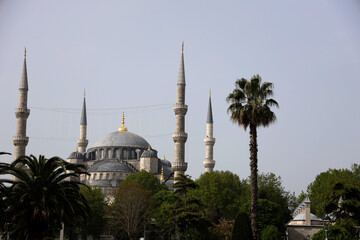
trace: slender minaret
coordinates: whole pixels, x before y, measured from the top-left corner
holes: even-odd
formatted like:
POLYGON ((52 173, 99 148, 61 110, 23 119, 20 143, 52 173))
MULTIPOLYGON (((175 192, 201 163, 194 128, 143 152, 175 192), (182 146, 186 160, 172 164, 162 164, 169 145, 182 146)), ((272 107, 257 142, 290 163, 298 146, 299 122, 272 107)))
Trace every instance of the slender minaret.
POLYGON ((211 96, 211 92, 209 92, 209 100, 207 116, 206 129, 206 137, 204 140, 206 147, 206 158, 203 164, 205 168, 205 172, 212 172, 215 165, 215 161, 213 159, 213 147, 215 143, 215 138, 213 138, 213 118, 212 113, 211 96))
POLYGON ((17 109, 16 108, 15 113, 17 120, 17 125, 16 136, 13 137, 13 143, 15 146, 15 151, 14 155, 15 159, 25 155, 26 147, 28 143, 29 139, 26 135, 26 129, 27 119, 31 111, 27 108, 28 90, 27 68, 26 63, 26 50, 25 48, 24 55, 24 59, 22 76, 19 88, 19 105, 17 109))
POLYGON ((78 146, 78 150, 80 153, 84 153, 88 144, 88 140, 86 139, 87 131, 87 123, 86 110, 85 91, 84 89, 84 95, 82 111, 81 115, 80 126, 80 137, 78 141, 77 142, 78 146))
POLYGON ((174 106, 174 110, 176 118, 176 130, 173 135, 173 139, 175 144, 175 158, 173 164, 172 162, 172 167, 174 171, 174 178, 184 173, 187 169, 187 164, 185 161, 185 144, 188 135, 185 131, 185 116, 187 112, 188 107, 185 103, 185 88, 186 84, 185 81, 184 58, 184 44, 182 44, 182 50, 180 66, 178 78, 177 89, 177 102, 174 106))

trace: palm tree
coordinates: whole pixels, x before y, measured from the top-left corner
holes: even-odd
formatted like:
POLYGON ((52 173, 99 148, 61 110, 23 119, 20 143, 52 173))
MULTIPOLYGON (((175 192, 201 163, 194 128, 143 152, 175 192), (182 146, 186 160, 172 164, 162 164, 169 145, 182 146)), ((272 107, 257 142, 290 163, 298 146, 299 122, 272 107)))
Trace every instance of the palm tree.
POLYGON ((235 89, 228 96, 226 100, 230 104, 227 110, 227 112, 231 114, 230 118, 232 122, 244 127, 245 132, 248 126, 250 129, 250 157, 251 179, 251 224, 254 240, 258 240, 259 238, 257 212, 258 189, 257 180, 257 161, 258 163, 257 154, 258 150, 257 145, 257 127, 261 126, 265 127, 276 121, 276 116, 269 108, 273 106, 278 107, 278 103, 273 99, 269 98, 273 95, 273 84, 268 82, 262 83, 260 75, 255 75, 249 81, 243 78, 239 79, 235 82, 235 89))
POLYGON ((12 185, 10 189, 9 206, 5 212, 10 216, 11 225, 9 230, 11 239, 43 239, 47 237, 53 237, 58 231, 62 222, 66 224, 71 222, 75 216, 82 216, 86 217, 89 210, 88 205, 84 197, 80 192, 80 183, 76 181, 69 181, 70 178, 78 179, 80 174, 87 174, 83 165, 71 164, 58 157, 47 159, 43 156, 39 156, 39 159, 32 155, 21 157, 11 164, 8 173, 14 176, 16 180, 12 180, 12 185))

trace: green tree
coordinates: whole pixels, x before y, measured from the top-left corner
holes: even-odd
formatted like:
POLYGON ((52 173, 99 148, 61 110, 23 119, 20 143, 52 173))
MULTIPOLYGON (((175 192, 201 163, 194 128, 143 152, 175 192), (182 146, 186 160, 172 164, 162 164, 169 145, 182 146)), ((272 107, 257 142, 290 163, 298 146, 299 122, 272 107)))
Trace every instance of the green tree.
POLYGON ((82 239, 86 239, 87 236, 92 236, 93 239, 100 239, 100 235, 103 233, 105 224, 106 223, 105 216, 105 209, 107 205, 105 199, 105 197, 100 188, 96 187, 89 188, 85 186, 81 186, 80 191, 85 198, 89 206, 90 212, 90 218, 76 217, 70 226, 66 226, 65 227, 65 231, 68 227, 68 233, 69 237, 73 236, 74 237, 78 235, 82 237, 82 239))
MULTIPOLYGON (((7 209, 8 205, 7 201, 9 197, 9 189, 6 183, 9 183, 9 179, 3 178, 4 174, 5 176, 9 170, 9 164, 3 163, 0 162, 0 210, 0 232, 3 232, 7 230, 7 228, 6 224, 7 220, 4 218, 6 217, 5 210, 7 209)), ((0 152, 0 155, 4 155, 6 154, 10 155, 10 153, 4 152, 0 152)))
POLYGON ((175 182, 173 185, 174 190, 175 188, 175 193, 179 194, 179 195, 183 196, 185 204, 186 207, 187 203, 187 200, 188 192, 197 188, 198 186, 191 178, 189 175, 185 175, 181 174, 179 176, 175 178, 175 182))
POLYGON ((79 180, 79 175, 86 173, 83 165, 71 164, 58 157, 53 157, 48 159, 43 156, 36 157, 32 155, 21 157, 11 164, 8 173, 17 178, 12 183, 7 214, 9 214, 11 223, 9 231, 11 239, 43 239, 47 237, 53 237, 60 228, 61 221, 67 224, 72 222, 75 216, 83 216, 85 219, 88 215, 89 207, 84 197, 80 192, 80 182, 68 181, 71 177, 79 180))
MULTIPOLYGON (((347 169, 329 169, 327 172, 323 172, 316 176, 315 180, 309 185, 307 189, 308 195, 311 201, 311 209, 314 214, 318 216, 323 216, 327 213, 325 208, 330 204, 337 206, 340 195, 334 195, 333 190, 336 184, 340 183, 347 189, 353 188, 360 190, 360 179, 356 172, 356 168, 354 171, 347 169)), ((341 193, 338 190, 337 194, 341 193)))
POLYGON ((198 197, 201 201, 205 208, 205 212, 206 216, 211 222, 216 223, 221 218, 234 219, 238 210, 242 204, 247 202, 249 198, 248 190, 249 192, 250 190, 246 182, 242 182, 237 175, 232 173, 229 171, 215 171, 213 172, 208 172, 201 175, 196 181, 199 187, 192 191, 191 194, 198 197))
POLYGON ((198 186, 188 175, 184 175, 180 174, 179 176, 175 178, 175 182, 173 186, 175 190, 174 192, 181 200, 180 202, 176 202, 172 207, 173 209, 171 218, 171 222, 174 223, 177 229, 177 234, 179 234, 182 239, 209 239, 209 234, 208 227, 211 226, 208 220, 204 218, 203 210, 204 206, 201 204, 200 200, 191 194, 187 194, 197 188, 198 186))
POLYGON ((341 183, 336 183, 332 189, 332 193, 330 196, 331 201, 325 206, 326 213, 333 215, 337 221, 343 220, 347 220, 351 219, 358 224, 360 223, 360 190, 354 187, 345 186, 341 183), (334 203, 336 200, 340 200, 336 204, 334 203))
POLYGON ((280 208, 279 211, 283 218, 283 224, 285 225, 291 218, 291 213, 289 209, 289 203, 294 200, 295 196, 284 190, 284 188, 282 185, 281 177, 276 175, 272 173, 262 173, 258 175, 259 199, 266 199, 274 203, 278 204, 280 208))
POLYGON ((172 221, 173 219, 174 214, 175 216, 176 207, 180 205, 181 201, 181 198, 173 192, 169 190, 161 190, 154 195, 154 202, 156 207, 154 209, 151 214, 155 221, 156 226, 160 229, 161 234, 164 239, 166 239, 166 237, 171 235, 173 229, 172 229, 174 222, 172 221))
POLYGON ((143 188, 139 183, 135 182, 128 182, 120 185, 116 193, 114 202, 110 205, 109 210, 110 219, 112 227, 115 231, 115 235, 121 232, 122 230, 126 232, 130 240, 137 239, 140 237, 144 229, 144 225, 149 221, 149 217, 151 210, 151 205, 152 197, 151 192, 143 188))
POLYGON ((283 239, 276 226, 270 225, 268 225, 262 232, 261 236, 261 240, 279 240, 283 239))
MULTIPOLYGON (((329 240, 353 240, 357 238, 352 237, 348 231, 344 228, 342 226, 336 225, 331 225, 327 227, 328 239, 329 240)), ((325 229, 322 229, 322 230, 318 232, 313 235, 312 240, 321 240, 325 239, 325 229)))
POLYGON ((166 190, 168 189, 166 185, 162 184, 159 179, 155 177, 153 173, 143 170, 136 173, 131 174, 124 180, 119 184, 125 184, 129 182, 136 182, 140 184, 143 188, 149 191, 153 194, 161 190, 166 190))
MULTIPOLYGON (((259 222, 259 231, 262 232, 267 226, 272 225, 276 226, 279 230, 279 231, 284 237, 285 233, 285 222, 283 217, 282 214, 278 214, 281 212, 281 208, 278 204, 265 199, 259 199, 259 210, 258 214, 259 222)), ((251 212, 251 208, 250 203, 249 203, 242 205, 241 209, 245 211, 249 216, 251 212)))
POLYGON ((251 222, 250 224, 249 216, 246 212, 241 210, 242 211, 239 211, 235 219, 235 220, 232 231, 232 235, 231 240, 248 240, 252 239, 251 222))
POLYGON ((245 131, 249 126, 250 130, 250 157, 251 179, 251 221, 253 236, 254 240, 258 240, 259 236, 257 214, 258 190, 257 180, 258 164, 258 159, 257 154, 258 150, 257 141, 257 128, 260 126, 268 126, 276 120, 276 116, 269 108, 273 106, 278 107, 278 103, 274 99, 270 98, 273 94, 273 84, 268 82, 262 83, 260 75, 257 75, 252 77, 249 81, 243 78, 236 81, 235 84, 235 88, 232 93, 229 94, 226 100, 231 103, 229 106, 227 111, 231 114, 231 121, 243 127, 245 131))

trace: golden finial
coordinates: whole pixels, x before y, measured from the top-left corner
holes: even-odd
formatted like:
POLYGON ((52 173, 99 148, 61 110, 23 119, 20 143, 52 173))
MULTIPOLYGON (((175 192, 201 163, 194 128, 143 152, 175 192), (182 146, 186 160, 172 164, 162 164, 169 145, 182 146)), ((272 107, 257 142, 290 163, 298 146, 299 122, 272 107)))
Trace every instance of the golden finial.
POLYGON ((26 47, 24 47, 24 57, 26 57, 26 47))
POLYGON ((127 131, 127 129, 124 124, 125 124, 125 120, 124 113, 123 111, 122 118, 122 126, 117 130, 120 131, 127 131))
POLYGON ((184 51, 184 40, 182 43, 182 54, 184 51))
POLYGON ((164 172, 163 165, 161 171, 161 176, 160 181, 164 181, 164 172))
POLYGON ((75 152, 78 152, 78 149, 77 146, 75 152))

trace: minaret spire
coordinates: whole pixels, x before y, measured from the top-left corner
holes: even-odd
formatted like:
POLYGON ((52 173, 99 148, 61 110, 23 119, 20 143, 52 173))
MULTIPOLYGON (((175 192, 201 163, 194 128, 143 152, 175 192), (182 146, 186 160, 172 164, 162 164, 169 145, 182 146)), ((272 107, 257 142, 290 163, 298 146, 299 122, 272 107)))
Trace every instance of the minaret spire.
POLYGON ((24 53, 24 57, 23 70, 21 79, 19 87, 19 107, 15 110, 15 114, 17 119, 17 125, 16 136, 13 137, 13 143, 15 146, 15 151, 14 155, 15 159, 25 155, 26 147, 28 143, 29 139, 26 135, 26 131, 27 119, 31 111, 27 108, 28 90, 27 65, 26 62, 26 47, 24 53))
POLYGON ((215 161, 213 159, 213 147, 215 143, 215 138, 213 138, 213 118, 211 100, 211 90, 209 93, 209 100, 207 116, 206 129, 206 137, 204 140, 206 147, 206 158, 203 164, 205 168, 205 172, 212 172, 215 165, 215 161))
POLYGON ((87 131, 87 122, 86 109, 85 90, 84 88, 84 94, 82 111, 81 115, 80 124, 80 137, 78 141, 77 142, 78 146, 78 150, 81 154, 82 153, 86 152, 86 148, 88 144, 88 140, 86 139, 87 131))
POLYGON ((175 158, 172 167, 174 171, 174 178, 178 177, 180 174, 184 174, 187 169, 187 164, 185 161, 185 144, 188 135, 185 131, 185 116, 187 112, 188 107, 185 103, 185 85, 186 87, 185 79, 184 56, 184 44, 182 44, 182 50, 181 59, 178 77, 177 88, 177 101, 174 106, 174 110, 176 118, 176 129, 173 135, 173 139, 175 144, 175 158))

